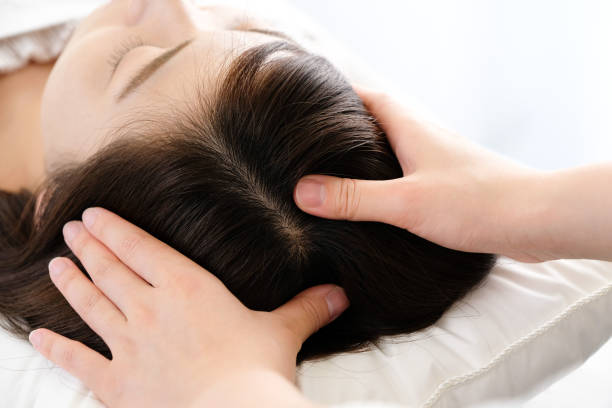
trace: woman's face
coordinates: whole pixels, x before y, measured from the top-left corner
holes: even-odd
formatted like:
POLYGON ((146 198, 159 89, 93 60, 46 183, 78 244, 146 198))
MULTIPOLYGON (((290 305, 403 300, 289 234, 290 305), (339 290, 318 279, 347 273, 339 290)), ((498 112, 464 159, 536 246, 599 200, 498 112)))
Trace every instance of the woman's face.
POLYGON ((262 23, 251 19, 239 11, 223 7, 198 8, 190 0, 115 0, 98 9, 81 23, 55 65, 47 83, 42 102, 42 122, 46 167, 48 171, 67 161, 81 161, 107 143, 115 130, 131 123, 155 119, 154 112, 170 112, 195 96, 195 91, 206 91, 212 87, 221 67, 233 56, 249 47, 280 39, 273 35, 256 32, 263 29, 262 23))

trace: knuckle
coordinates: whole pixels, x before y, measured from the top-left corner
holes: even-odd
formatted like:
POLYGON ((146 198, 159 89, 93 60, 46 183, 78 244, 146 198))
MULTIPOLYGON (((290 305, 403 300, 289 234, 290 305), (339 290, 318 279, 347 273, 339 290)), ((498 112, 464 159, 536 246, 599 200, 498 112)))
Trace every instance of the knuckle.
POLYGON ((112 262, 108 259, 104 257, 99 257, 101 258, 95 262, 97 262, 92 271, 88 270, 92 276, 95 281, 99 281, 107 276, 111 273, 113 266, 112 262))
POLYGON ((324 318, 320 312, 320 309, 315 301, 305 296, 300 304, 305 316, 318 328, 322 327, 324 324, 324 318))
POLYGON ((359 207, 361 199, 356 180, 352 179, 342 179, 337 190, 336 201, 336 210, 340 217, 350 220, 354 219, 356 217, 359 207))
POLYGON ((62 364, 64 366, 71 366, 73 365, 74 355, 74 351, 73 347, 70 347, 70 345, 67 345, 60 347, 61 351, 60 350, 59 360, 62 364))
MULTIPOLYGON (((101 309, 97 312, 95 325, 100 328, 112 328, 117 327, 117 323, 121 320, 117 316, 116 312, 112 309, 104 308, 99 308, 101 309)), ((114 332, 113 335, 117 335, 114 332)))
POLYGON ((82 307, 82 315, 85 320, 87 320, 88 316, 91 316, 96 307, 99 303, 101 296, 99 292, 95 291, 94 292, 86 296, 85 300, 82 307))
POLYGON ((142 305, 134 306, 134 310, 132 312, 132 316, 135 320, 139 322, 140 325, 147 326, 153 326, 156 321, 156 315, 154 311, 150 307, 142 305))
POLYGON ((135 254, 141 246, 143 241, 142 237, 136 234, 130 234, 122 239, 118 249, 121 251, 121 256, 127 258, 125 259, 133 258, 135 254))
POLYGON ((46 346, 46 350, 47 354, 52 361, 61 366, 66 367, 71 365, 73 360, 73 352, 72 348, 64 344, 56 339, 49 339, 46 346))
POLYGON ((135 342, 133 338, 127 335, 122 335, 118 340, 119 345, 120 343, 120 348, 121 350, 125 355, 134 356, 137 354, 139 347, 137 343, 135 342))
POLYGON ((273 341, 277 342, 280 348, 286 350, 288 346, 289 348, 298 351, 301 349, 304 340, 303 335, 297 327, 295 323, 287 320, 281 320, 278 324, 274 331, 279 335, 274 336, 273 341))
POLYGON ((178 273, 174 275, 171 283, 168 283, 165 285, 175 288, 181 297, 187 299, 192 299, 201 297, 201 296, 204 291, 198 282, 194 280, 192 276, 188 274, 184 273, 178 273))

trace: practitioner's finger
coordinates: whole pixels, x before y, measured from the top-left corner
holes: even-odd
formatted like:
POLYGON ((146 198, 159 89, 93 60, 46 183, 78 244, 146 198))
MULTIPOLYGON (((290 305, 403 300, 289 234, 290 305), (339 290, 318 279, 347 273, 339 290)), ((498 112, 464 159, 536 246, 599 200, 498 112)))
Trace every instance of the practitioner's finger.
POLYGON ((50 276, 52 281, 73 308, 90 327, 108 343, 113 341, 113 333, 118 333, 125 327, 126 321, 125 316, 117 308, 78 268, 72 261, 66 258, 54 258, 49 265, 50 276))
POLYGON ((285 304, 273 311, 272 314, 282 318, 287 326, 295 336, 295 344, 302 345, 307 338, 339 316, 349 305, 349 301, 343 289, 334 285, 328 284, 310 288, 302 292, 285 304))
MULTIPOLYGON (((172 248, 158 240, 141 229, 109 211, 101 208, 89 208, 83 214, 83 222, 90 233, 103 243, 107 247, 123 262, 131 269, 152 285, 156 287, 176 280, 183 281, 184 275, 194 273, 201 274, 202 268, 172 248), (172 274, 172 279, 167 276, 172 274)), ((215 286, 220 286, 218 280, 211 274, 205 275, 215 282, 215 286)))
POLYGON ((356 85, 352 86, 362 100, 365 106, 368 110, 376 119, 386 134, 388 140, 404 171, 404 175, 406 175, 414 170, 421 157, 423 157, 421 153, 425 148, 428 143, 427 137, 428 133, 423 131, 425 124, 417 115, 403 104, 388 94, 356 85))
POLYGON ((355 84, 354 89, 362 100, 367 109, 377 120, 387 134, 391 144, 394 147, 401 137, 408 137, 403 119, 410 119, 409 111, 406 107, 390 95, 386 93, 356 85, 355 84))
POLYGON ((392 224, 396 225, 408 209, 409 203, 405 200, 404 185, 408 184, 401 179, 387 180, 380 181, 347 179, 318 175, 309 175, 300 180, 294 191, 294 199, 299 208, 308 213, 316 216, 333 219, 339 219, 355 221, 374 221, 392 224))
POLYGON ((123 264, 114 254, 84 228, 83 224, 77 221, 73 221, 66 224, 64 228, 65 240, 72 251, 78 258, 98 288, 126 315, 133 300, 146 296, 144 292, 151 288, 149 284, 123 264))
POLYGON ((79 379, 90 389, 97 394, 105 385, 106 373, 110 365, 110 361, 98 353, 79 342, 68 339, 58 334, 46 329, 37 329, 30 333, 29 339, 34 348, 46 358, 79 379))

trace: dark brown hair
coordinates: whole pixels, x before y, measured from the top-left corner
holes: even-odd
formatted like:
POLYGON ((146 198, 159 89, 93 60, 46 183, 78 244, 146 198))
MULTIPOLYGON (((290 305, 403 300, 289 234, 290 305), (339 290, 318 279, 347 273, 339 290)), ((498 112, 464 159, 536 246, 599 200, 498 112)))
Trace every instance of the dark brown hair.
POLYGON ((303 346, 299 359, 364 348, 382 336, 412 332, 432 324, 456 301, 482 280, 494 263, 491 255, 459 252, 443 248, 396 227, 379 223, 335 221, 317 218, 299 211, 291 196, 297 181, 306 174, 322 174, 365 179, 390 179, 402 176, 401 169, 382 133, 344 77, 325 60, 281 41, 252 48, 233 61, 212 97, 201 96, 190 110, 174 115, 170 123, 147 128, 145 137, 128 133, 85 162, 68 167, 48 178, 43 203, 35 217, 34 195, 26 191, 18 194, 0 193, 0 312, 13 332, 24 337, 34 328, 45 327, 79 341, 110 357, 110 352, 102 340, 78 317, 50 281, 46 264, 56 255, 74 258, 63 242, 61 231, 65 222, 80 218, 83 209, 99 205, 118 214, 163 240, 218 276, 246 306, 260 310, 273 310, 305 288, 322 283, 335 283, 344 287, 352 306, 338 319, 312 336, 303 346))

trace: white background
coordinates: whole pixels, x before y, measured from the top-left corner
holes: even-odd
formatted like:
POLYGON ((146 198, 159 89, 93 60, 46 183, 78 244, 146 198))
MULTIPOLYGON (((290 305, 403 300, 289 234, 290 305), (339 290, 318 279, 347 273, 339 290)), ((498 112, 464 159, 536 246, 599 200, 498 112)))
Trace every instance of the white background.
POLYGON ((538 168, 551 169, 609 159, 612 154, 611 122, 612 102, 612 1, 506 0, 411 0, 407 1, 291 0, 293 4, 310 14, 390 82, 393 88, 419 101, 437 115, 448 126, 492 148, 538 168))

